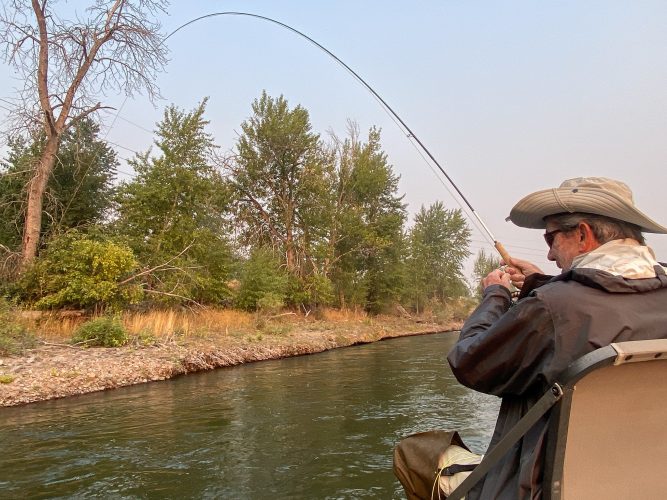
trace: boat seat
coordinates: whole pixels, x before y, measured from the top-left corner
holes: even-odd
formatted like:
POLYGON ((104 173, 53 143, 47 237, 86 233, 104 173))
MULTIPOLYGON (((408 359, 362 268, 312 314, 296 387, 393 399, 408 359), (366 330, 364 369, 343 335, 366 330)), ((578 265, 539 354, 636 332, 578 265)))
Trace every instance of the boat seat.
POLYGON ((620 342, 591 353, 572 365, 563 376, 563 396, 551 416, 543 488, 545 499, 593 499, 626 498, 659 499, 667 496, 667 339, 620 342))
POLYGON ((591 500, 616 498, 667 499, 667 338, 615 343, 591 352, 572 363, 559 379, 509 432, 486 455, 480 464, 448 498, 452 500, 463 498, 469 490, 525 433, 543 415, 551 409, 544 469, 543 496, 546 500, 591 500))

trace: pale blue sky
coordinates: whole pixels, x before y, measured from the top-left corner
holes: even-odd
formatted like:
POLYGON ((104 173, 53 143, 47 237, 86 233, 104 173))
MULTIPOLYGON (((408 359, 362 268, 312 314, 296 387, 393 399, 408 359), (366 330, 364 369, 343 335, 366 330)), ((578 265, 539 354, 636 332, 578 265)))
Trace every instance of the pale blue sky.
MULTIPOLYGON (((163 22, 166 33, 197 16, 223 11, 242 11, 269 17, 294 27, 322 44, 360 74, 394 109, 438 159, 498 239, 517 257, 532 259, 549 271, 557 270, 545 261, 546 248, 538 230, 517 229, 503 220, 515 202, 529 192, 558 185, 565 178, 588 175, 608 176, 626 181, 633 189, 638 206, 659 222, 667 225, 667 197, 662 193, 667 158, 667 1, 650 1, 412 1, 300 1, 252 0, 202 1, 174 2, 163 22)), ((314 129, 324 135, 330 129, 343 136, 348 117, 358 122, 363 132, 375 124, 383 129, 383 145, 396 172, 401 175, 401 190, 412 214, 421 206, 441 199, 449 208, 459 206, 411 143, 364 87, 321 51, 293 33, 265 21, 245 17, 225 16, 203 20, 184 29, 169 40, 171 62, 159 80, 164 99, 155 110, 142 96, 123 103, 122 96, 109 96, 109 102, 122 107, 118 120, 107 114, 108 136, 125 158, 150 146, 152 128, 169 102, 190 109, 204 96, 210 96, 208 111, 212 132, 223 151, 233 147, 240 123, 250 115, 250 103, 265 89, 309 110, 314 129)), ((667 260, 667 236, 648 237, 660 259, 667 260)), ((0 78, 0 97, 11 96, 12 84, 6 67, 0 78)), ((480 231, 474 230, 472 251, 489 247, 480 231)), ((67 8, 86 2, 69 2, 67 8)))

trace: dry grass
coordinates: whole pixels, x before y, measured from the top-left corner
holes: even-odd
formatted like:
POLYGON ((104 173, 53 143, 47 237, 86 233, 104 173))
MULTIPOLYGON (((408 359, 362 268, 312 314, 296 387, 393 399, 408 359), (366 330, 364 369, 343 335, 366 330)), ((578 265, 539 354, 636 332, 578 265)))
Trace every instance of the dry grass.
POLYGON ((357 309, 324 309, 322 312, 322 318, 324 321, 337 322, 365 321, 369 316, 365 311, 357 309))
POLYGON ((74 331, 86 321, 86 318, 79 316, 65 317, 55 314, 32 314, 28 315, 23 315, 20 320, 25 325, 28 330, 44 340, 60 341, 71 338, 74 331))
MULTIPOLYGON (((168 342, 178 339, 252 335, 262 333, 272 335, 281 335, 298 330, 315 332, 322 331, 333 332, 358 328, 373 328, 376 323, 384 328, 395 329, 405 329, 409 324, 403 325, 404 320, 395 316, 372 317, 362 310, 356 309, 321 309, 315 314, 306 315, 292 312, 286 312, 272 316, 235 310, 210 308, 196 311, 161 310, 142 312, 126 312, 121 315, 121 320, 130 337, 143 344, 151 344, 155 342, 168 342)), ((93 318, 71 314, 27 312, 22 315, 21 322, 39 338, 47 341, 66 342, 83 323, 93 318)), ((439 319, 450 320, 460 315, 468 304, 450 304, 446 313, 431 314, 439 319)))
POLYGON ((144 335, 148 334, 163 340, 169 340, 175 336, 182 337, 205 337, 213 334, 217 335, 221 334, 225 335, 243 333, 253 328, 253 316, 248 313, 234 310, 212 309, 206 309, 196 312, 185 312, 169 310, 165 311, 153 311, 145 313, 125 313, 122 318, 123 323, 131 335, 144 335))
MULTIPOLYGON (((212 309, 205 309, 197 312, 169 310, 144 312, 126 312, 121 315, 122 322, 130 336, 149 337, 164 341, 179 337, 218 335, 245 333, 254 329, 254 316, 249 313, 234 310, 212 309)), ((32 312, 22 314, 19 320, 30 331, 35 333, 38 337, 48 341, 62 341, 69 340, 77 329, 84 323, 94 317, 32 312)))

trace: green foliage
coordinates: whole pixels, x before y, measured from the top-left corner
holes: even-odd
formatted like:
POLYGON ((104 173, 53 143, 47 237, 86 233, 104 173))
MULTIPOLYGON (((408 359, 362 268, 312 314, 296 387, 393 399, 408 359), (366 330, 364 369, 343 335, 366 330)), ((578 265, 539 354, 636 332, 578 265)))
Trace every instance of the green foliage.
POLYGON ((397 195, 399 178, 394 174, 380 143, 380 131, 374 128, 370 129, 366 143, 360 141, 355 126, 350 124, 350 137, 337 143, 336 160, 337 166, 333 179, 334 206, 329 237, 329 259, 333 264, 329 270, 338 306, 360 306, 371 312, 379 312, 391 305, 400 295, 404 280, 404 251, 403 225, 405 221, 405 208, 401 196, 397 195))
POLYGON ((132 339, 133 343, 139 346, 144 347, 155 346, 159 344, 157 337, 151 332, 147 330, 142 330, 137 333, 132 339))
POLYGON ((288 273, 286 293, 286 304, 298 309, 302 307, 317 307, 329 305, 333 303, 333 284, 326 276, 319 274, 310 274, 303 277, 298 277, 288 273))
POLYGON ((9 375, 4 374, 0 375, 0 384, 7 384, 12 383, 15 379, 14 377, 10 375, 9 375))
POLYGON ((248 260, 242 264, 240 279, 240 284, 234 305, 242 309, 251 311, 270 306, 274 308, 285 303, 287 294, 288 276, 271 250, 264 248, 259 248, 253 252, 248 260))
POLYGON ((118 219, 115 224, 116 231, 126 236, 144 268, 160 268, 145 277, 146 290, 168 302, 194 301, 209 303, 221 303, 231 296, 226 284, 234 263, 234 258, 224 230, 228 227, 225 217, 228 212, 229 191, 225 182, 213 165, 214 144, 211 136, 205 129, 208 123, 204 118, 206 99, 192 111, 185 112, 172 105, 167 108, 156 132, 159 155, 152 157, 149 152, 136 157, 132 163, 137 173, 136 179, 120 186, 118 200, 118 219))
POLYGON ((253 247, 268 246, 281 250, 280 255, 284 255, 284 263, 288 272, 299 277, 309 274, 313 265, 313 244, 321 237, 323 213, 327 207, 326 159, 317 134, 312 132, 308 111, 300 106, 290 109, 286 100, 281 96, 275 99, 263 92, 261 97, 252 103, 253 115, 241 125, 242 132, 236 147, 238 152, 234 164, 229 166, 237 207, 238 220, 241 224, 243 243, 253 247))
MULTIPOLYGON (((48 182, 44 198, 42 222, 42 233, 44 241, 56 233, 101 222, 110 207, 113 194, 113 182, 118 164, 116 154, 110 146, 98 137, 100 127, 90 120, 85 118, 63 135, 53 172, 48 182)), ((0 163, 0 242, 12 250, 20 247, 23 233, 25 204, 27 197, 26 189, 33 172, 34 165, 41 155, 45 140, 43 132, 27 138, 22 137, 10 138, 8 157, 0 163)))
POLYGON ((43 309, 70 308, 118 308, 128 304, 135 303, 142 298, 142 288, 127 278, 137 269, 137 262, 131 249, 100 235, 86 235, 73 230, 51 240, 42 254, 26 272, 17 284, 18 295, 25 300, 34 303, 35 307, 43 309))
MULTIPOLYGON (((186 303, 231 304, 246 310, 276 311, 283 307, 316 307, 326 305, 359 307, 373 313, 391 309, 397 300, 408 300, 416 310, 468 293, 460 269, 468 252, 469 230, 459 210, 445 210, 441 203, 418 212, 413 229, 406 233, 406 208, 398 191, 398 179, 382 147, 380 131, 373 127, 363 139, 354 123, 349 124, 349 137, 325 143, 312 128, 308 111, 300 106, 290 107, 284 97, 273 98, 264 93, 252 103, 252 116, 242 123, 235 157, 224 162, 225 176, 221 174, 213 137, 207 132, 206 99, 189 112, 169 105, 155 131, 155 147, 131 160, 136 177, 112 191, 111 184, 117 163, 114 152, 97 138, 98 128, 85 120, 65 137, 45 204, 44 230, 48 244, 14 288, 18 296, 42 308, 119 308, 143 298, 145 305, 186 303), (68 229, 105 220, 111 192, 115 192, 114 220, 108 227, 118 238, 64 231, 68 229), (229 285, 232 276, 239 277, 239 288, 233 293, 229 285), (250 254, 244 262, 236 254, 250 254)), ((0 230, 0 243, 20 246, 24 190, 33 164, 44 146, 42 137, 13 141, 0 180, 0 230)))
POLYGON ((500 266, 500 258, 493 254, 488 254, 482 249, 478 254, 474 262, 473 269, 473 281, 475 285, 476 295, 478 299, 481 299, 483 291, 481 280, 485 277, 492 271, 500 266))
POLYGON ((470 231, 460 209, 446 210, 441 202, 436 202, 428 208, 422 207, 415 217, 415 223, 409 234, 408 285, 406 292, 413 308, 419 312, 428 301, 435 300, 443 302, 448 298, 468 295, 462 270, 464 260, 471 254, 468 250, 470 231))
POLYGON ((334 291, 333 284, 330 279, 323 275, 319 274, 314 274, 307 277, 305 285, 305 289, 308 291, 309 297, 308 303, 317 306, 327 306, 332 304, 334 299, 334 291))
POLYGON ((256 305, 257 309, 263 312, 270 313, 275 313, 284 307, 284 301, 283 297, 279 294, 272 292, 266 292, 258 299, 256 305))
POLYGON ((0 297, 0 356, 4 356, 18 354, 27 348, 34 346, 35 340, 33 335, 29 333, 25 327, 16 318, 17 313, 8 302, 0 297))
POLYGON ((83 344, 87 347, 99 346, 100 347, 120 347, 128 343, 129 338, 125 329, 120 319, 113 317, 99 317, 85 323, 76 330, 72 338, 72 343, 83 344))

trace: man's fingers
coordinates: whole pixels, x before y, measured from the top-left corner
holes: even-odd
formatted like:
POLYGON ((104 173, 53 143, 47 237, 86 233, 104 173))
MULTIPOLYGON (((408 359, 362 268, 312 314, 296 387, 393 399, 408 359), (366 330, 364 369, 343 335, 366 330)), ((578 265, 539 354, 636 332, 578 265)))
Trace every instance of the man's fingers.
POLYGON ((506 287, 506 288, 510 288, 511 279, 509 274, 500 269, 492 270, 482 281, 483 288, 487 287, 494 284, 499 284, 506 287))

